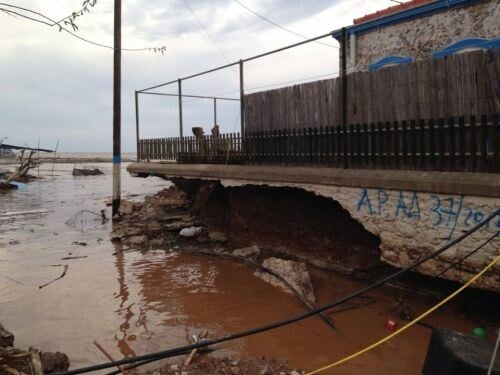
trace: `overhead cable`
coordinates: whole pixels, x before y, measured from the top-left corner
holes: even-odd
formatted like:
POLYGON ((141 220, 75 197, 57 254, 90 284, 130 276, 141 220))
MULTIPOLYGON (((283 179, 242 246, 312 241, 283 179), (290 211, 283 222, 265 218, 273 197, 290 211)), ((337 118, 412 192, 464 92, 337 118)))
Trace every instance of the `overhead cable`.
MULTIPOLYGON (((279 24, 260 14, 239 1, 240 0, 232 0, 236 3, 248 11, 265 21, 287 32, 304 39, 310 39, 306 36, 298 33, 279 24)), ((316 43, 333 48, 337 48, 338 49, 340 47, 317 41, 316 42, 316 43)))
POLYGON ((194 17, 198 23, 202 28, 212 43, 218 51, 228 65, 230 63, 228 59, 215 40, 215 39, 211 34, 191 7, 188 3, 187 0, 182 0, 185 5, 190 12, 194 17))
MULTIPOLYGON (((59 22, 39 12, 19 6, 6 3, 0 2, 0 11, 13 16, 17 16, 36 22, 46 25, 50 27, 57 26, 59 29, 59 31, 64 31, 70 35, 80 40, 92 45, 113 50, 114 50, 114 46, 107 45, 93 41, 76 34, 58 23, 59 22), (39 19, 22 14, 20 11, 27 12, 40 17, 44 19, 39 19), (1 8, 3 7, 7 7, 9 8, 1 8), (11 10, 16 9, 17 11, 11 10)), ((134 52, 145 51, 161 52, 162 54, 166 51, 166 47, 147 47, 145 48, 121 48, 122 51, 134 52)))

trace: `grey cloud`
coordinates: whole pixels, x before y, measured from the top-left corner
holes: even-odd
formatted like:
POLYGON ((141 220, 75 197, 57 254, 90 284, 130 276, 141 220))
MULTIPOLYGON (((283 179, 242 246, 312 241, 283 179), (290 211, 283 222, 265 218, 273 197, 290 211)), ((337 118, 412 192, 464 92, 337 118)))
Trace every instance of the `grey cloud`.
MULTIPOLYGON (((18 20, 1 14, 3 46, 0 55, 0 136, 9 136, 12 143, 36 143, 38 136, 45 147, 52 147, 60 137, 62 151, 110 151, 112 127, 112 52, 94 47, 40 25, 18 20)), ((134 91, 149 86, 220 65, 225 62, 181 0, 158 0, 125 2, 123 14, 124 46, 136 47, 166 45, 168 53, 164 56, 151 53, 123 53, 122 83, 123 151, 135 151, 135 128, 134 91)), ((186 0, 213 35, 224 52, 231 60, 286 44, 295 37, 276 30, 235 4, 232 0, 186 0)), ((177 99, 141 97, 141 130, 145 136, 177 136, 177 99)), ((337 3, 324 1, 273 0, 253 3, 257 11, 277 22, 285 25, 302 20, 307 25, 310 17, 337 3)), ((311 64, 304 58, 276 67, 276 72, 259 69, 258 64, 251 64, 246 68, 247 86, 299 78, 296 74, 311 75, 325 73, 321 69, 331 69, 332 62, 318 66, 311 64), (292 75, 286 75, 285 68, 291 68, 292 75)), ((97 7, 79 21, 81 35, 102 42, 112 43, 112 3, 100 0, 97 7)), ((185 93, 216 94, 238 90, 237 74, 229 70, 184 83, 185 93)), ((191 126, 202 125, 208 129, 212 122, 211 103, 185 99, 184 106, 186 133, 191 126)), ((238 118, 238 105, 233 103, 220 103, 219 122, 223 131, 234 131, 238 118)), ((61 5, 60 16, 73 9, 65 0, 52 0, 61 5)), ((45 2, 31 0, 24 5, 43 11, 45 2)), ((311 36, 317 33, 318 25, 311 21, 311 36)), ((177 92, 174 86, 165 88, 165 92, 177 92)))

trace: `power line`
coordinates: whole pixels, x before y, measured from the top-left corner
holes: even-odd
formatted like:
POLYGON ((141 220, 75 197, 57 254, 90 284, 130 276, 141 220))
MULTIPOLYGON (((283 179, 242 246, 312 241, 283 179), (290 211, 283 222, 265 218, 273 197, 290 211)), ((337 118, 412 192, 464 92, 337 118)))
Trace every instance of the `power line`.
MULTIPOLYGON (((194 74, 180 78, 179 79, 185 80, 194 78, 230 67, 251 61, 264 57, 293 48, 327 37, 331 37, 332 31, 306 40, 287 45, 283 47, 269 51, 256 55, 230 63, 207 70, 194 74)), ((178 82, 178 79, 170 81, 143 89, 137 92, 141 93, 172 84, 178 82)))
POLYGON ((228 59, 216 42, 214 38, 210 33, 203 23, 201 21, 194 11, 190 6, 187 1, 188 0, 182 0, 185 5, 190 12, 194 17, 198 23, 202 28, 212 43, 224 59, 227 64, 229 64, 230 63, 228 59))
POLYGON ((336 72, 322 75, 318 75, 289 81, 276 83, 262 86, 248 88, 246 91, 255 90, 271 87, 283 85, 293 83, 301 82, 314 79, 323 78, 335 75, 336 75, 340 72, 336 72))
MULTIPOLYGON (((279 28, 296 36, 300 37, 304 39, 309 39, 308 37, 298 33, 279 24, 269 19, 255 11, 239 1, 240 0, 232 0, 236 3, 248 11, 252 13, 263 20, 279 28)), ((316 43, 333 48, 337 48, 338 49, 340 47, 317 41, 316 42, 316 43)))
MULTIPOLYGON (((245 92, 266 88, 277 86, 284 85, 292 83, 302 82, 314 79, 330 77, 331 76, 338 75, 338 70, 337 72, 320 75, 306 77, 294 80, 286 81, 267 85, 251 87, 245 89, 245 92)), ((241 92, 239 90, 235 90, 235 91, 220 93, 212 95, 207 95, 213 97, 217 97, 241 92)), ((187 102, 192 100, 186 100, 186 102, 187 102)))
POLYGON ((44 24, 49 26, 53 26, 53 25, 47 22, 21 14, 15 11, 9 10, 2 8, 0 8, 0 12, 1 11, 13 17, 18 16, 25 18, 32 21, 44 24))
MULTIPOLYGON (((94 7, 97 0, 84 0, 83 7, 76 12, 72 12, 72 14, 67 16, 63 18, 58 21, 55 21, 52 19, 39 12, 34 11, 20 6, 4 3, 0 3, 0 5, 6 6, 35 14, 50 21, 50 24, 46 22, 33 19, 32 20, 46 24, 52 26, 58 25, 62 22, 71 18, 74 19, 79 16, 83 15, 83 12, 88 12, 88 6, 94 7)), ((11 12, 23 17, 32 19, 28 17, 15 12, 11 12)), ((1 9, 5 12, 9 13, 10 11, 3 9, 1 9)))
MULTIPOLYGON (((17 16, 36 22, 46 25, 50 27, 57 26, 59 29, 59 31, 64 31, 70 35, 80 40, 92 45, 100 47, 114 50, 114 47, 93 41, 76 34, 58 23, 59 22, 47 16, 42 13, 29 9, 14 5, 5 3, 0 3, 0 11, 12 16, 17 16), (13 10, 12 9, 15 9, 30 13, 39 16, 46 20, 43 20, 34 18, 13 10), (6 7, 10 7, 11 9, 3 8, 1 6, 6 7)), ((122 51, 136 52, 143 51, 148 51, 159 52, 163 54, 166 52, 166 47, 162 47, 132 48, 121 48, 122 51)))
POLYGON ((10 9, 0 8, 0 10, 10 15, 14 14, 28 19, 37 22, 50 26, 54 26, 56 24, 53 20, 46 16, 38 12, 25 8, 18 6, 0 2, 0 6, 6 6, 11 8, 20 10, 24 11, 40 16, 45 19, 51 21, 51 23, 44 21, 36 19, 30 17, 11 10, 10 9))

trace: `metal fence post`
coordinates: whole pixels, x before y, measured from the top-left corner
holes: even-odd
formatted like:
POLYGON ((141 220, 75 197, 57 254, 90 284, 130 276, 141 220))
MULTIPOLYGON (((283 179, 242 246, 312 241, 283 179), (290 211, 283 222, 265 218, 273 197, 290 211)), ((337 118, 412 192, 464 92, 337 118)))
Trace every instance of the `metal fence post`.
POLYGON ((178 78, 178 93, 179 113, 179 130, 181 146, 180 148, 182 153, 183 151, 183 117, 182 96, 182 80, 178 78))
POLYGON ((342 75, 341 82, 341 90, 342 94, 341 99, 341 112, 342 118, 343 140, 342 144, 343 152, 343 158, 342 162, 343 168, 348 168, 347 141, 347 79, 346 60, 347 56, 346 41, 346 30, 345 26, 342 30, 342 34, 341 51, 342 56, 341 65, 342 63, 341 70, 342 75))
POLYGON ((241 153, 243 153, 244 145, 245 124, 245 120, 244 116, 245 116, 244 110, 245 112, 244 99, 244 71, 243 60, 239 60, 240 85, 240 125, 241 131, 240 129, 241 149, 241 153))
POLYGON ((139 123, 139 106, 138 108, 139 102, 138 97, 139 93, 135 90, 135 109, 136 129, 136 145, 137 161, 141 161, 140 148, 140 142, 139 123))
POLYGON ((214 128, 217 124, 217 100, 215 97, 213 100, 213 105, 214 121, 214 128))

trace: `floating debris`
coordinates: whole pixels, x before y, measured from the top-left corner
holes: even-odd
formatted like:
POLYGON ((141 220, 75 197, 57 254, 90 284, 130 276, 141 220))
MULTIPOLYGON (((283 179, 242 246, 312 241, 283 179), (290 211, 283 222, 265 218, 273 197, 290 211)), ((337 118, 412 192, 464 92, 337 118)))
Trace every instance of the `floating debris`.
POLYGON ((3 217, 13 217, 18 216, 31 215, 44 214, 53 212, 52 210, 40 209, 38 210, 22 211, 10 212, 0 213, 0 218, 3 217))
POLYGON ((68 265, 64 265, 64 269, 62 274, 57 278, 43 285, 39 286, 39 289, 41 289, 49 285, 58 280, 62 279, 66 274, 69 267, 68 265))
POLYGON ((85 242, 74 241, 73 243, 72 241, 72 245, 77 246, 87 246, 87 243, 85 242))
POLYGON ((95 166, 85 165, 81 166, 75 165, 72 172, 73 176, 90 176, 103 175, 104 171, 100 168, 95 166))
POLYGON ((65 222, 66 225, 74 227, 78 225, 82 226, 82 230, 84 224, 88 222, 93 222, 100 221, 101 225, 108 221, 105 214, 105 211, 103 210, 99 213, 87 210, 81 210, 75 215, 71 218, 65 222))
POLYGON ((69 257, 64 257, 60 259, 62 260, 70 260, 79 259, 86 258, 89 256, 67 256, 69 257))

